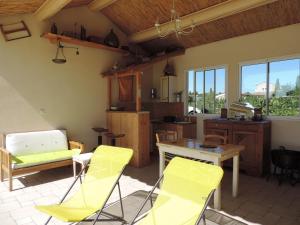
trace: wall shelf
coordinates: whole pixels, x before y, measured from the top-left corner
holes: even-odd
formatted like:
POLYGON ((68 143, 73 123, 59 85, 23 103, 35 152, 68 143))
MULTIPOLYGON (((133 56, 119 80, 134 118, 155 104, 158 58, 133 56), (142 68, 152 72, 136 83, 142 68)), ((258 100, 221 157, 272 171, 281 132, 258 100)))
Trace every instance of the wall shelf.
POLYGON ((125 68, 114 71, 107 71, 102 73, 102 76, 105 77, 109 77, 117 75, 118 76, 123 76, 132 75, 137 72, 141 71, 146 68, 156 63, 167 59, 173 57, 183 55, 185 54, 185 49, 180 49, 166 54, 164 55, 153 57, 150 61, 139 64, 132 65, 125 68))
POLYGON ((66 36, 54 34, 52 33, 46 33, 41 35, 41 37, 48 39, 51 43, 57 43, 57 41, 61 41, 62 42, 76 45, 93 48, 99 49, 103 49, 108 51, 120 53, 124 54, 128 52, 127 51, 117 48, 112 47, 102 44, 91 42, 81 40, 66 36))

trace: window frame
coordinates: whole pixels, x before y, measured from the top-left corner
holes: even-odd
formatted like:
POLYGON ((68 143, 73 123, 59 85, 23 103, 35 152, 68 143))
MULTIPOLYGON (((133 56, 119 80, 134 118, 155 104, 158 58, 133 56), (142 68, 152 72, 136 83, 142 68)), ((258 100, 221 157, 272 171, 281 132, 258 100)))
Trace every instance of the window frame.
MULTIPOLYGON (((205 66, 199 67, 195 69, 195 68, 186 69, 185 72, 185 103, 184 109, 185 107, 185 115, 189 114, 188 113, 188 103, 189 93, 188 95, 189 90, 188 89, 189 85, 189 81, 188 77, 189 75, 189 71, 194 71, 194 90, 196 90, 196 76, 195 76, 197 72, 203 72, 204 80, 203 86, 204 94, 204 99, 205 97, 205 71, 223 69, 225 69, 225 99, 226 99, 225 103, 225 107, 228 108, 228 65, 226 64, 220 64, 222 65, 212 66, 205 66)), ((203 113, 196 113, 198 114, 190 115, 195 117, 201 115, 219 115, 214 113, 213 114, 203 113)), ((216 79, 214 79, 214 86, 216 86, 216 79)))
MULTIPOLYGON (((289 60, 298 59, 300 60, 300 54, 295 54, 293 55, 289 55, 278 57, 274 57, 256 60, 247 61, 241 62, 239 64, 239 75, 238 77, 239 81, 238 98, 241 99, 242 95, 242 68, 243 66, 247 66, 261 64, 266 64, 266 84, 267 90, 266 94, 267 112, 269 112, 269 85, 270 67, 270 63, 274 62, 285 61, 289 60)), ((299 114, 295 116, 286 116, 270 115, 266 115, 267 117, 268 118, 277 120, 284 119, 290 120, 288 119, 296 120, 300 120, 300 111, 299 109, 299 114)), ((299 102, 300 100, 300 94, 299 96, 299 102)), ((300 103, 299 106, 300 108, 300 103)))

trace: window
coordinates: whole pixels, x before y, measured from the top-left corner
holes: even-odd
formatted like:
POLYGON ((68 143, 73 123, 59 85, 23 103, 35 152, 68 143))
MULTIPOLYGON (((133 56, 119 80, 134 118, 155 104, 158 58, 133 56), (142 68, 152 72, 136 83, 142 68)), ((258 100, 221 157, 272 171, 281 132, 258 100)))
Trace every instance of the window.
POLYGON ((245 65, 241 66, 241 98, 242 102, 249 102, 253 107, 262 108, 264 114, 276 116, 298 116, 300 112, 300 58, 295 59, 282 60, 274 61, 270 61, 263 63, 252 65, 245 65))
POLYGON ((211 114, 220 113, 221 109, 225 106, 225 76, 226 72, 225 68, 214 68, 216 69, 196 70, 192 70, 188 71, 187 76, 188 86, 187 91, 188 89, 188 114, 199 113, 206 113, 211 114))

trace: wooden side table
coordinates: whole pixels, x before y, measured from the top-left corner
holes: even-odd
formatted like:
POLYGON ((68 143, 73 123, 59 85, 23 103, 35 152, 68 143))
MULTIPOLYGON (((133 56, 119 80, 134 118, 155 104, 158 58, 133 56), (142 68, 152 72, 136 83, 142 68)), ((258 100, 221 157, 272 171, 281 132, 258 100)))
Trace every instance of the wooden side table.
MULTIPOLYGON (((81 170, 88 164, 93 154, 94 153, 83 153, 85 154, 81 154, 73 156, 73 169, 74 179, 76 176, 76 163, 82 164, 81 165, 81 170)), ((85 171, 84 170, 82 174, 85 175, 85 171)))

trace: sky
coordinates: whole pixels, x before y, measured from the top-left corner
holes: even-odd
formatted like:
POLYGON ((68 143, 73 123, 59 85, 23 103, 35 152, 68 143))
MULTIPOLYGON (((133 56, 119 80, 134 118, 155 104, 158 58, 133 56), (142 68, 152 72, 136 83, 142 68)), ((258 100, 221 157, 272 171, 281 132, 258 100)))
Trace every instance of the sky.
MULTIPOLYGON (((300 73, 300 59, 291 59, 282 61, 270 62, 270 83, 275 85, 277 79, 279 79, 280 85, 290 85, 294 88, 297 77, 300 73)), ((250 92, 254 92, 257 84, 264 82, 266 82, 267 76, 267 63, 262 63, 264 64, 246 65, 242 67, 242 93, 250 92)), ((225 93, 225 68, 221 68, 216 70, 216 93, 225 93)), ((208 92, 210 88, 213 88, 214 82, 214 70, 205 71, 205 80, 206 92, 208 92)), ((202 71, 200 72, 196 72, 196 81, 197 85, 196 89, 198 93, 203 93, 203 78, 204 72, 202 71)), ((193 75, 195 71, 191 70, 188 74, 189 85, 188 90, 193 91, 194 79, 193 75)))
MULTIPOLYGON (((296 82, 297 76, 300 75, 300 59, 294 59, 292 60, 278 61, 270 63, 270 84, 275 84, 278 78, 280 85, 291 85, 294 89, 296 82)), ((263 83, 261 82, 266 82, 267 76, 267 64, 257 64, 255 65, 248 65, 242 67, 242 93, 250 92, 250 93, 255 91, 256 84, 263 83)))
MULTIPOLYGON (((209 92, 210 88, 214 89, 214 71, 216 74, 216 93, 224 93, 225 91, 225 68, 220 68, 222 69, 213 70, 209 70, 205 71, 205 86, 206 92, 209 92)), ((197 82, 196 90, 198 93, 202 93, 203 91, 204 72, 202 71, 198 71, 200 72, 196 72, 196 84, 197 82)), ((192 92, 194 83, 193 81, 194 79, 194 71, 189 71, 189 84, 188 90, 192 92)))

